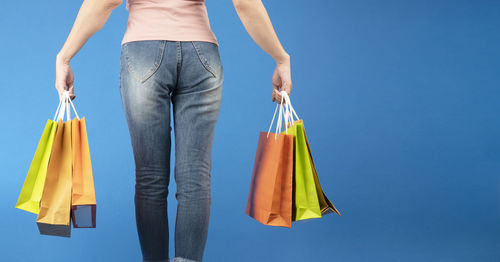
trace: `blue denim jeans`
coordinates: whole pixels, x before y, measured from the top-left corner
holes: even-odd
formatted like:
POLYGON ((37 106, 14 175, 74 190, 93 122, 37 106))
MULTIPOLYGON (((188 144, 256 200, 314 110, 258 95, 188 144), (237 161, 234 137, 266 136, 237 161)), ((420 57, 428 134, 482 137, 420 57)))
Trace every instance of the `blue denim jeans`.
POLYGON ((124 111, 130 135, 134 157, 136 178, 134 199, 137 230, 141 249, 144 261, 169 261, 169 234, 167 208, 167 199, 170 176, 171 126, 171 106, 173 110, 173 121, 175 140, 175 159, 174 176, 177 187, 176 198, 178 203, 175 227, 175 256, 171 261, 202 261, 208 231, 211 200, 210 184, 211 180, 211 153, 214 130, 218 117, 222 94, 223 70, 217 45, 209 42, 195 41, 146 40, 123 43, 121 50, 120 92, 124 111))

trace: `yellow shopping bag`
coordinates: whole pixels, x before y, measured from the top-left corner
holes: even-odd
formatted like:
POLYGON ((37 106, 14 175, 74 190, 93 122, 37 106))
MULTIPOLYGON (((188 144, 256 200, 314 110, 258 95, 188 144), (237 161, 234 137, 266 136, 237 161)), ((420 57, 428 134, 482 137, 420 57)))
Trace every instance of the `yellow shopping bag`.
POLYGON ((52 147, 57 127, 57 123, 54 121, 49 119, 46 124, 42 135, 40 139, 25 180, 15 207, 19 209, 38 214, 39 212, 39 207, 46 176, 49 161, 52 147))
POLYGON ((56 120, 60 113, 60 110, 63 104, 61 99, 58 106, 55 114, 53 120, 48 120, 46 124, 42 135, 40 139, 25 180, 15 207, 19 209, 38 214, 40 209, 40 202, 45 182, 48 165, 55 136, 58 124, 57 124, 56 120))

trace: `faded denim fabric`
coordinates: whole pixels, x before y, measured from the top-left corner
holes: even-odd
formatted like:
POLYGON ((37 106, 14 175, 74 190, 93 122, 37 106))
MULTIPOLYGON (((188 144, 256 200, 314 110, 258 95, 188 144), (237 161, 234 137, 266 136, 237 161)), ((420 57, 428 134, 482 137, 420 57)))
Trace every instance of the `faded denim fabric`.
POLYGON ((175 256, 170 262, 191 262, 202 261, 208 231, 211 200, 210 184, 211 180, 211 152, 215 126, 218 118, 222 94, 223 70, 217 45, 210 42, 192 41, 147 40, 123 43, 121 51, 120 93, 131 140, 135 163, 136 177, 134 202, 138 236, 144 261, 169 261, 169 234, 167 210, 167 197, 170 178, 170 162, 171 140, 170 110, 172 106, 175 141, 175 159, 174 176, 177 187, 176 198, 178 202, 175 229, 175 256))

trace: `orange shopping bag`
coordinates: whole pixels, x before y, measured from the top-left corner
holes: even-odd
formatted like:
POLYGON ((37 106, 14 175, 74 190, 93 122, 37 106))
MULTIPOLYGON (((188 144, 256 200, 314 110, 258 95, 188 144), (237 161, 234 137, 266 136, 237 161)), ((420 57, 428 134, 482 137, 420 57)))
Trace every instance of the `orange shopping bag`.
POLYGON ((57 118, 58 124, 48 165, 46 178, 40 203, 40 209, 36 221, 41 235, 53 235, 57 236, 70 237, 71 227, 70 220, 71 200, 72 178, 72 160, 71 137, 71 122, 69 116, 69 108, 67 100, 69 96, 64 95, 57 118), (63 122, 63 116, 66 109, 67 113, 67 121, 63 122))
POLYGON ((74 228, 96 228, 96 202, 94 184, 94 179, 92 175, 92 164, 90 160, 90 156, 89 143, 87 135, 87 128, 85 122, 85 117, 80 118, 75 108, 71 99, 69 100, 76 116, 71 123, 71 135, 73 171, 73 186, 71 202, 71 216, 74 228))
POLYGON ((256 155, 253 170, 249 194, 245 213, 256 220, 263 224, 273 226, 291 227, 292 220, 293 180, 293 152, 294 136, 286 134, 281 134, 281 124, 283 112, 283 103, 276 106, 272 121, 268 132, 260 132, 256 155), (279 107, 278 121, 275 134, 270 132, 278 107, 279 107))
POLYGON ((74 228, 96 228, 96 201, 94 185, 91 162, 87 133, 86 128, 85 117, 79 119, 75 109, 75 113, 77 117, 72 120, 72 144, 73 156, 72 209, 72 220, 74 228))

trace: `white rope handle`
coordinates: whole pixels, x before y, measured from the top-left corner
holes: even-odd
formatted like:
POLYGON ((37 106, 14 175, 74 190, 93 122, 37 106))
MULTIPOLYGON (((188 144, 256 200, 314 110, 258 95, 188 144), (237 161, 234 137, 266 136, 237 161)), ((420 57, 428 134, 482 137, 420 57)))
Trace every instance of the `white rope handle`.
POLYGON ((69 97, 69 96, 66 92, 68 91, 65 91, 66 101, 66 121, 70 120, 70 109, 68 101, 70 100, 69 97))
POLYGON ((287 116, 285 114, 287 110, 286 109, 287 105, 286 107, 286 100, 285 102, 282 95, 282 102, 281 102, 283 106, 283 115, 285 127, 285 133, 288 134, 287 132, 288 128, 288 121, 289 123, 287 116))
POLYGON ((271 130, 272 126, 273 123, 275 118, 276 114, 279 104, 276 104, 276 106, 273 116, 271 123, 268 130, 267 136, 267 138, 271 130))
POLYGON ((283 113, 285 120, 285 128, 288 129, 289 122, 292 123, 293 123, 293 119, 290 120, 290 115, 291 115, 288 102, 287 101, 285 95, 282 94, 282 99, 283 97, 285 101, 284 108, 284 115, 283 113))
POLYGON ((78 119, 80 119, 72 101, 69 95, 69 91, 64 90, 63 93, 54 117, 54 121, 64 120, 64 115, 66 112, 66 121, 71 119, 70 118, 70 103, 77 118, 78 119))
POLYGON ((286 107, 285 114, 285 118, 288 119, 293 125, 293 122, 300 119, 296 113, 291 103, 291 101, 286 91, 281 91, 281 95, 285 98, 286 107), (294 119, 294 115, 295 117, 297 119, 294 119))
MULTIPOLYGON (((274 112, 272 120, 268 130, 266 138, 267 137, 268 137, 272 127, 276 114, 277 111, 279 106, 279 110, 277 122, 275 134, 275 139, 277 139, 277 134, 280 133, 281 133, 281 125, 283 117, 281 116, 284 114, 283 105, 284 102, 282 97, 281 103, 276 105, 275 112, 274 112)), ((285 133, 287 133, 287 130, 285 130, 285 133)))
POLYGON ((60 122, 58 121, 62 120, 64 121, 63 117, 66 109, 66 98, 64 94, 61 96, 60 103, 60 107, 58 109, 59 111, 55 120, 55 121, 60 122))
POLYGON ((80 120, 80 118, 78 114, 72 101, 72 100, 69 95, 69 91, 65 91, 67 92, 67 96, 69 103, 70 101, 71 107, 72 107, 76 117, 77 117, 78 120, 80 120))
POLYGON ((62 99, 60 99, 56 112, 54 116, 53 121, 57 121, 57 119, 59 112, 60 109, 62 104, 62 99))
POLYGON ((279 133, 281 133, 281 123, 282 125, 284 111, 283 110, 283 98, 279 106, 279 113, 276 128, 275 135, 275 139, 277 135, 279 133))

